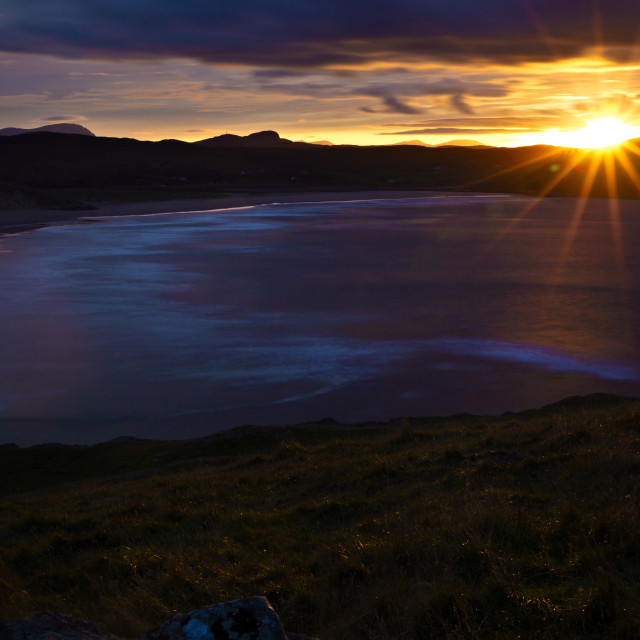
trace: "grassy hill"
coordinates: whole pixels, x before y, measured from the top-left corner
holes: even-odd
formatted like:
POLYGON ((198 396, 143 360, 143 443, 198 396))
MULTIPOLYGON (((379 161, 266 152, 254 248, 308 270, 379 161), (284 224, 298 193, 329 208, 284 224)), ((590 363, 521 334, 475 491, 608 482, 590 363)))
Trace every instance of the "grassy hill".
POLYGON ((246 427, 198 440, 166 442, 121 439, 95 446, 0 447, 0 621, 48 610, 92 619, 115 633, 133 638, 177 611, 184 612, 209 603, 251 595, 267 595, 288 630, 332 640, 455 638, 637 638, 640 627, 640 400, 599 396, 568 400, 541 410, 495 417, 405 418, 382 424, 347 426, 332 422, 284 427, 246 427))

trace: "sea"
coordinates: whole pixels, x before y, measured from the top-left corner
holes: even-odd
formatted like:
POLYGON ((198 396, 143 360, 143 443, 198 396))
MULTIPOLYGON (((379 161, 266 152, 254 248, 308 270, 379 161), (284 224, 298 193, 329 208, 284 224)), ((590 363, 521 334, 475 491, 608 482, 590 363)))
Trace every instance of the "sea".
POLYGON ((164 439, 196 438, 241 425, 299 424, 330 418, 356 425, 405 416, 442 416, 465 413, 494 415, 544 406, 569 396, 603 392, 640 397, 640 202, 457 193, 341 202, 274 204, 222 210, 95 219, 0 237, 0 443, 14 442, 22 446, 55 442, 91 444, 123 436, 164 439))

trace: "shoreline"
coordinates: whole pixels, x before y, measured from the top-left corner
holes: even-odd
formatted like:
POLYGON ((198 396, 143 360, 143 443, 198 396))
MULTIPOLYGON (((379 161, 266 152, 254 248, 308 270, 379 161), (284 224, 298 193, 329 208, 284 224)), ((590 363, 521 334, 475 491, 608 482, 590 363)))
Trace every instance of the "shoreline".
MULTIPOLYGON (((0 418, 0 425, 10 423, 48 428, 52 423, 59 424, 77 423, 89 428, 101 423, 122 425, 122 434, 105 440, 78 441, 42 439, 38 442, 17 442, 13 440, 0 440, 0 454, 15 451, 80 448, 87 449, 115 444, 138 443, 172 445, 238 437, 254 432, 263 433, 272 430, 302 429, 319 427, 352 429, 379 428, 399 423, 407 418, 402 416, 351 422, 328 417, 300 422, 275 422, 241 423, 196 435, 186 435, 180 432, 188 417, 175 415, 126 418, 83 419, 73 418, 0 418), (153 437, 152 433, 162 425, 165 430, 169 423, 178 437, 153 437), (149 433, 130 434, 126 432, 128 426, 138 427, 144 424, 148 427, 149 433)), ((590 411, 640 403, 640 397, 606 392, 593 392, 580 395, 567 396, 551 402, 512 411, 481 413, 452 413, 446 414, 428 413, 408 418, 432 424, 451 422, 458 420, 487 420, 516 419, 564 411, 569 412, 577 410, 590 411)), ((206 419, 208 413, 202 412, 190 416, 195 421, 206 419)))
POLYGON ((53 225, 80 224, 95 219, 127 216, 198 212, 237 208, 275 203, 292 203, 416 198, 457 193, 453 191, 421 190, 364 190, 360 191, 329 191, 246 193, 241 192, 210 198, 180 199, 132 202, 109 202, 101 203, 89 202, 87 209, 58 209, 32 208, 0 210, 0 236, 26 232, 53 225))

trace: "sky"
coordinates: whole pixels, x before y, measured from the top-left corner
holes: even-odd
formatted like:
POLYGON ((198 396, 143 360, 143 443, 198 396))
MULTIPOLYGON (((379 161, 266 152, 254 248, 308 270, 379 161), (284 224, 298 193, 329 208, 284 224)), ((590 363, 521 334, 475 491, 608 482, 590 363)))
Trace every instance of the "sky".
POLYGON ((58 122, 80 123, 98 135, 155 140, 170 138, 192 141, 227 133, 243 135, 269 128, 292 140, 360 144, 389 144, 416 139, 431 145, 462 138, 507 147, 548 141, 548 132, 580 130, 591 120, 609 115, 640 127, 640 5, 637 0, 241 0, 0 0, 0 127, 31 128, 58 122))

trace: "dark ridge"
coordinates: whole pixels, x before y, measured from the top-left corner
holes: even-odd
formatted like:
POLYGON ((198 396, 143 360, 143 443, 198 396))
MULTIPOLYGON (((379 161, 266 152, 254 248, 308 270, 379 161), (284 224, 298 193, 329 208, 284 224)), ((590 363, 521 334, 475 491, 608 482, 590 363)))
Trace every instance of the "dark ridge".
POLYGON ((0 129, 0 136, 13 136, 31 133, 40 133, 45 132, 91 136, 95 137, 95 134, 83 126, 71 123, 62 123, 58 124, 46 125, 40 127, 29 129, 11 127, 0 129))
POLYGON ((287 139, 281 138, 277 132, 270 130, 252 133, 246 136, 241 136, 233 134, 224 134, 192 143, 197 145, 209 147, 245 147, 249 148, 272 147, 289 147, 296 148, 307 147, 311 143, 299 142, 294 142, 287 139))
MULTIPOLYGON (((243 137, 228 135, 196 143, 168 140, 156 142, 44 132, 0 137, 0 182, 24 189, 40 189, 45 191, 77 189, 145 188, 157 191, 160 200, 164 191, 197 187, 218 193, 228 191, 268 191, 330 189, 428 189, 512 193, 529 195, 580 196, 592 156, 583 150, 543 146, 508 148, 446 146, 442 147, 319 145, 284 140, 275 132, 266 131, 243 137), (547 194, 547 187, 553 180, 558 182, 547 194), (565 176, 562 169, 574 165, 565 176)), ((637 198, 640 192, 627 172, 616 164, 618 197, 637 198)), ((609 182, 604 163, 599 163, 593 182, 591 197, 609 197, 609 182)), ((31 192, 29 205, 33 206, 41 198, 48 199, 48 194, 31 192)), ((630 156, 629 160, 640 172, 640 157, 630 156)), ((10 201, 9 206, 21 206, 10 201)))

